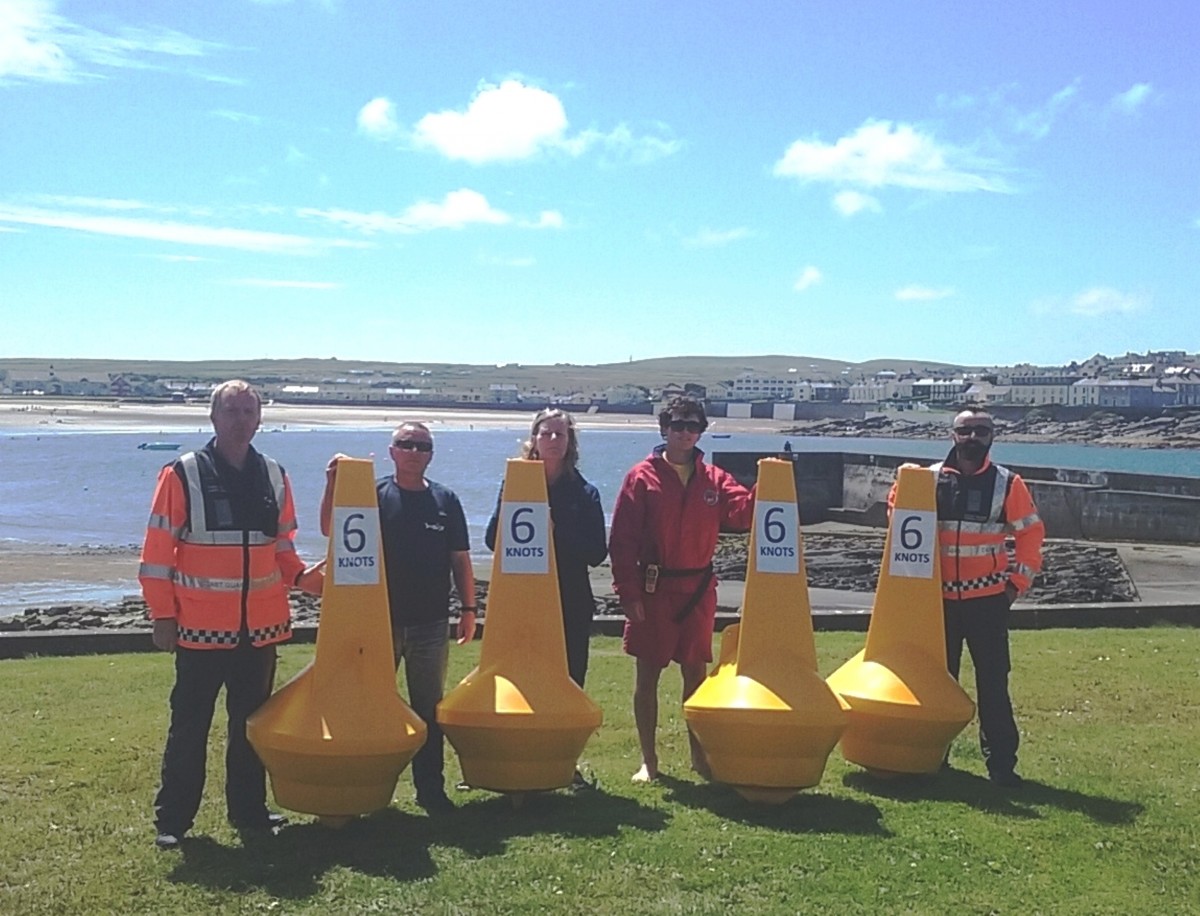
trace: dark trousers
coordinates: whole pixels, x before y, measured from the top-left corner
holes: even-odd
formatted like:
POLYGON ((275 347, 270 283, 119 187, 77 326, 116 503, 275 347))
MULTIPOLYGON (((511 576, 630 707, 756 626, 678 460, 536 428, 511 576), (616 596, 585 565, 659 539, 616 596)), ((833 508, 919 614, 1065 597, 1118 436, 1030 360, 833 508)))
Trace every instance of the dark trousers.
POLYGON ((959 678, 962 650, 965 641, 975 669, 981 752, 990 773, 1005 773, 1013 771, 1016 765, 1019 736, 1010 699, 1008 681, 1011 668, 1008 631, 1009 599, 1003 594, 964 600, 944 600, 944 614, 948 669, 955 679, 959 678))
POLYGON ((436 718, 436 708, 443 695, 449 655, 449 630, 446 620, 433 623, 404 627, 393 622, 393 641, 396 668, 404 661, 409 703, 413 710, 427 724, 427 740, 412 760, 412 776, 418 799, 435 797, 444 794, 444 737, 436 718))
POLYGON ((563 618, 568 672, 570 677, 579 687, 583 688, 588 666, 590 637, 593 620, 590 608, 582 611, 564 608, 563 618))
POLYGON ((267 818, 265 770, 246 737, 246 719, 271 695, 276 665, 276 646, 256 648, 245 641, 234 649, 175 649, 176 681, 170 696, 171 720, 161 768, 161 786, 155 799, 155 821, 158 831, 179 836, 191 829, 200 804, 206 777, 207 741, 219 690, 225 686, 228 729, 225 790, 228 819, 238 825, 259 825, 267 818))

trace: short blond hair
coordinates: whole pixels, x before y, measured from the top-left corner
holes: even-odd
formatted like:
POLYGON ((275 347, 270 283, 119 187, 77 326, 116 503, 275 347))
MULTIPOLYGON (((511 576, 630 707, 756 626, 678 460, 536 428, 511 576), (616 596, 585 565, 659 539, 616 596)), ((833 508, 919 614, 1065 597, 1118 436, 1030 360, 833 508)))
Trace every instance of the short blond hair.
POLYGON ((258 390, 251 384, 241 379, 233 379, 222 383, 214 388, 210 400, 210 416, 214 415, 222 397, 227 394, 234 394, 248 392, 254 396, 261 412, 262 404, 262 397, 258 390))

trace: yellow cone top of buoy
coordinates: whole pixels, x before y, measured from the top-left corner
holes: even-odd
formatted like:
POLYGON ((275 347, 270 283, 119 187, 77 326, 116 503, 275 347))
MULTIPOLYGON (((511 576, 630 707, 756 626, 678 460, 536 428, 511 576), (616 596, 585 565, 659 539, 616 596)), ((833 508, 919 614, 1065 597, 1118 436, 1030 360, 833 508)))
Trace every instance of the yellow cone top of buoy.
POLYGON ((561 608, 545 474, 541 461, 510 459, 506 465, 479 665, 438 704, 438 721, 460 759, 464 781, 479 788, 516 792, 569 786, 585 742, 602 722, 602 712, 568 676, 561 608))
POLYGON ((975 705, 947 671, 936 514, 936 472, 926 469, 902 466, 898 474, 895 504, 890 518, 872 616, 864 649, 829 676, 828 682, 847 708, 850 723, 841 740, 843 754, 849 761, 882 773, 929 773, 937 771, 950 743, 972 718, 975 705))
POLYGON ((396 693, 390 617, 373 464, 370 460, 340 459, 337 468, 326 570, 315 660, 252 715, 247 726, 248 738, 269 772, 276 802, 282 807, 333 819, 368 813, 389 806, 399 775, 425 741, 427 727, 396 693))
POLYGON ((714 670, 684 705, 687 722, 702 746, 716 781, 727 783, 751 801, 780 802, 819 782, 828 758, 847 722, 836 696, 818 675, 811 613, 792 462, 775 459, 759 460, 754 526, 751 533, 741 623, 723 631, 720 656, 714 670))

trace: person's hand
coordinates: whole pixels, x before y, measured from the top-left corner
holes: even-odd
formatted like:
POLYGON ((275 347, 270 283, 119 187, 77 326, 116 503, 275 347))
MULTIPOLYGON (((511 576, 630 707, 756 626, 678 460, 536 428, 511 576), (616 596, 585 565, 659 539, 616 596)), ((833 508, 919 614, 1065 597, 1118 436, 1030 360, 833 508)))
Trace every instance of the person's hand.
POLYGON ((460 614, 457 630, 457 637, 456 644, 461 646, 473 641, 476 629, 477 616, 475 611, 468 611, 464 610, 460 614))
POLYGON ((178 626, 176 618, 158 618, 153 620, 152 642, 158 650, 166 652, 174 652, 178 639, 178 626))
POLYGON ((341 459, 351 457, 343 453, 336 453, 329 461, 326 466, 325 472, 329 481, 332 482, 336 474, 336 470, 337 462, 341 459))
POLYGON ((297 578, 295 587, 306 593, 316 596, 322 596, 325 577, 323 570, 327 562, 323 560, 306 568, 297 578))
POLYGON ((628 620, 632 622, 642 622, 645 618, 645 614, 642 600, 636 599, 622 599, 621 603, 623 612, 628 620))

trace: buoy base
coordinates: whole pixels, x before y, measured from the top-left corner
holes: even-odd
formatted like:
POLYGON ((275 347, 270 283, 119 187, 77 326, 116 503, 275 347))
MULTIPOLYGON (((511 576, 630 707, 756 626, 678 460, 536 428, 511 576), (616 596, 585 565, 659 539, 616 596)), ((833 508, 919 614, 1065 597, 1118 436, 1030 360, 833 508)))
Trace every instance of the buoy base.
POLYGON ((354 818, 349 816, 319 816, 318 823, 322 826, 331 829, 338 830, 342 829, 350 823, 354 818))
POLYGON ((459 757, 464 782, 473 787, 498 792, 550 791, 571 785, 578 760, 588 739, 599 724, 556 728, 506 728, 498 722, 493 726, 457 725, 441 721, 443 731, 459 757))
POLYGON ((937 773, 951 742, 966 724, 937 723, 941 728, 933 728, 934 723, 923 723, 924 728, 914 727, 917 723, 908 722, 861 720, 852 715, 852 723, 842 738, 841 749, 846 760, 884 778, 894 775, 916 775, 937 773))
POLYGON ((327 817, 350 817, 374 812, 390 805, 400 773, 408 763, 411 755, 379 757, 375 756, 358 757, 344 756, 337 757, 301 755, 277 751, 262 754, 270 779, 274 798, 278 805, 293 811, 327 817))
POLYGON ((732 787, 741 797, 750 802, 760 804, 780 805, 787 802, 798 794, 798 790, 794 789, 752 786, 733 785, 732 787))
POLYGON ((831 705, 826 724, 804 723, 805 715, 794 711, 731 709, 708 710, 685 707, 686 720, 703 747, 712 771, 712 780, 735 787, 744 786, 792 792, 817 785, 821 780, 827 761, 845 726, 844 716, 836 705, 831 705))

